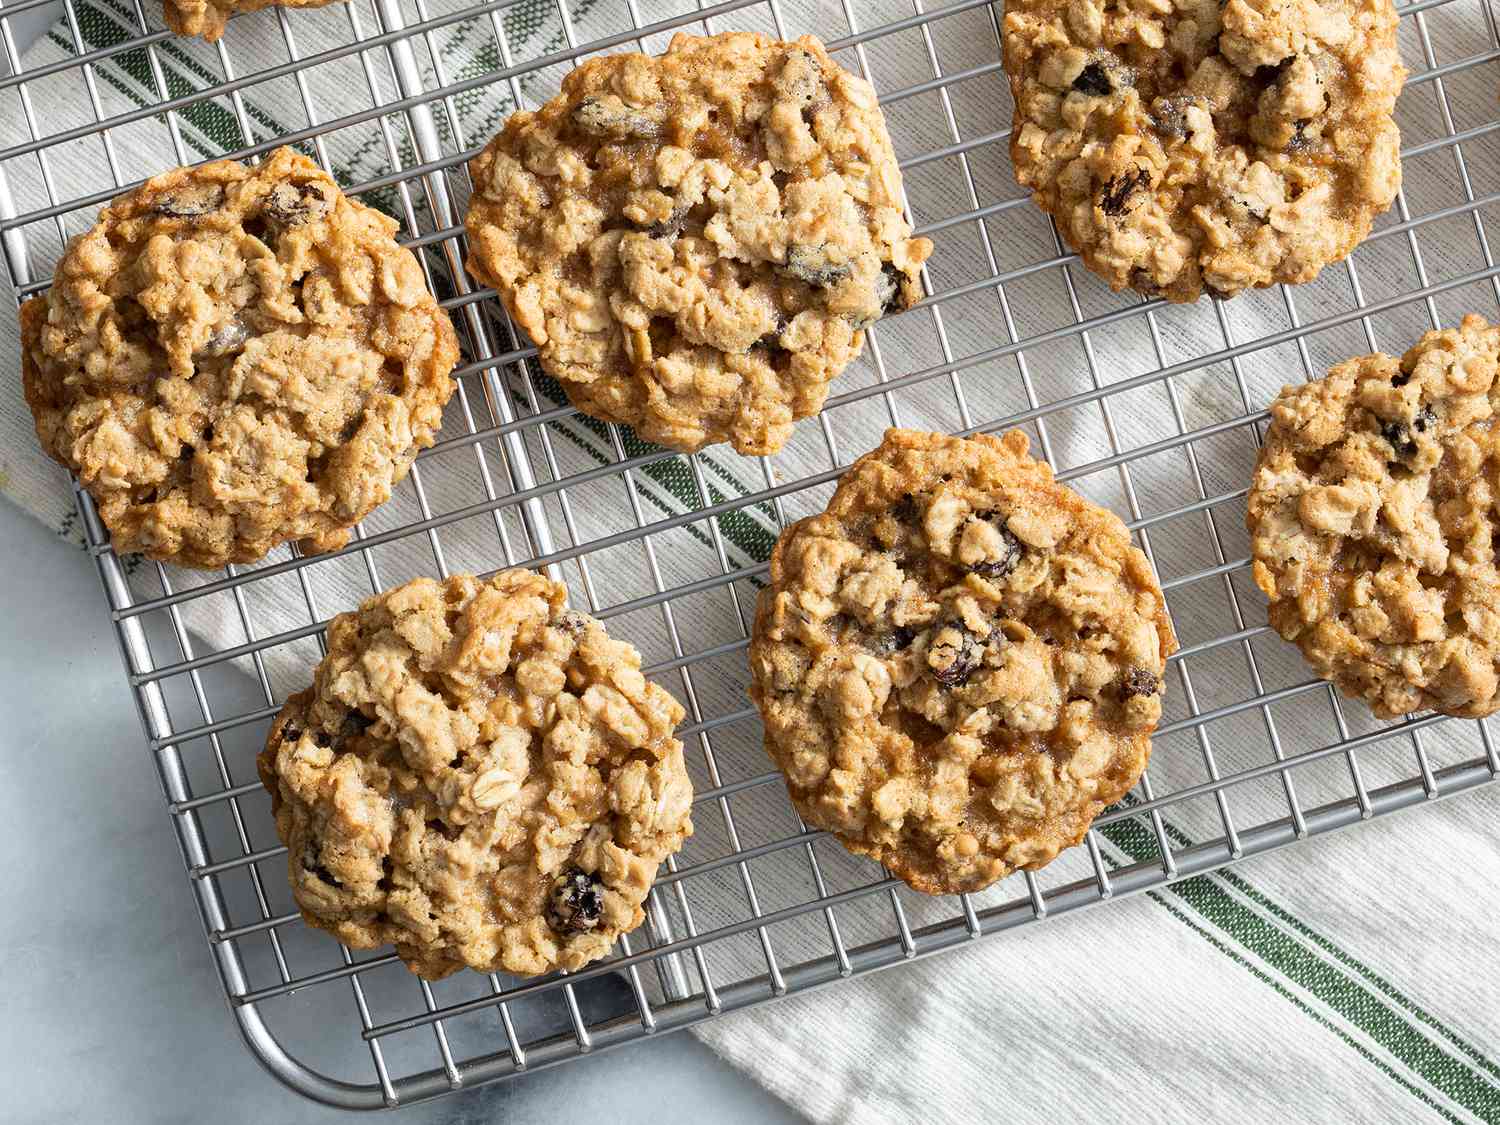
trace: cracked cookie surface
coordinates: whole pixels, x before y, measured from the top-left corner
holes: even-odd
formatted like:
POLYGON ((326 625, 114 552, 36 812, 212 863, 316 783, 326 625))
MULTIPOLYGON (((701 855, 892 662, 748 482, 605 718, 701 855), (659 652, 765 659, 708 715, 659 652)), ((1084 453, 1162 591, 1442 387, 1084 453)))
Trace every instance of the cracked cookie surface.
POLYGON ((163 14, 167 24, 177 35, 198 36, 211 43, 221 38, 229 18, 237 13, 257 11, 268 7, 309 8, 323 7, 335 0, 164 0, 163 14))
POLYGON ((1429 332, 1399 360, 1383 353, 1358 357, 1335 366, 1323 380, 1284 389, 1271 407, 1272 420, 1254 474, 1248 508, 1255 581, 1270 599, 1269 621, 1285 639, 1295 642, 1315 671, 1385 719, 1424 708, 1461 716, 1484 717, 1500 707, 1500 573, 1497 569, 1500 443, 1495 427, 1500 330, 1471 315, 1456 329, 1429 332))
POLYGON ((300 541, 307 551, 335 549, 348 541, 350 527, 388 497, 440 425, 459 351, 451 324, 428 290, 416 258, 395 242, 396 221, 343 196, 334 181, 303 156, 281 148, 255 168, 227 160, 164 173, 110 203, 90 230, 69 242, 47 294, 28 300, 21 308, 23 384, 43 450, 76 474, 92 496, 117 550, 202 568, 256 560, 282 542, 300 541))
POLYGON ((261 779, 271 794, 278 835, 288 848, 289 881, 305 920, 359 949, 391 943, 410 970, 433 980, 463 967, 525 975, 578 968, 606 954, 620 935, 637 928, 658 865, 691 834, 692 788, 674 730, 684 711, 668 692, 644 679, 636 649, 608 636, 598 620, 567 609, 565 588, 533 572, 509 569, 484 582, 469 576, 412 580, 334 619, 312 688, 288 698, 257 761, 261 779))
POLYGON ((966 439, 891 429, 879 449, 859 459, 842 478, 826 511, 788 527, 773 553, 770 585, 760 594, 750 653, 752 696, 764 719, 766 749, 784 773, 794 805, 809 824, 832 832, 849 850, 873 857, 918 890, 937 894, 978 890, 1019 868, 1037 868, 1082 839, 1094 817, 1133 786, 1148 762, 1151 733, 1160 718, 1166 658, 1175 645, 1158 583, 1119 519, 1055 482, 1048 466, 1029 457, 1024 434, 966 439))
POLYGON ((1113 287, 1190 302, 1205 291, 1227 297, 1247 288, 1310 281, 1324 265, 1349 255, 1400 187, 1399 136, 1391 114, 1405 77, 1396 48, 1397 17, 1390 0, 1196 0, 1153 7, 1120 0, 1013 0, 1005 8, 1004 55, 1016 108, 1010 150, 1018 181, 1053 218, 1068 244, 1113 287))
POLYGON ((466 219, 471 273, 499 291, 513 319, 537 344, 543 364, 587 415, 632 425, 642 437, 681 451, 727 440, 741 453, 772 453, 787 441, 793 422, 820 410, 830 382, 861 350, 864 326, 921 298, 919 272, 932 244, 912 235, 901 209, 901 177, 874 92, 868 83, 838 67, 815 37, 781 43, 751 32, 702 38, 679 34, 660 58, 625 53, 592 60, 565 77, 560 94, 536 112, 517 112, 469 167, 475 188, 466 219))

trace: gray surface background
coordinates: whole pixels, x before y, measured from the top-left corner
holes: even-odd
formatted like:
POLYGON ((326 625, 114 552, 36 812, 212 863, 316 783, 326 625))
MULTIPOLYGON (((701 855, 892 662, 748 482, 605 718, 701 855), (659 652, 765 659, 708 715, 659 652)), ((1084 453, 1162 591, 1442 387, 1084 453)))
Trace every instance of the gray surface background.
MULTIPOLYGON (((134 710, 92 561, 15 508, 0 502, 0 684, 0 726, 9 771, 0 791, 0 816, 14 851, 0 869, 0 961, 5 967, 0 1000, 0 1119, 10 1122, 253 1122, 283 1125, 356 1119, 353 1114, 316 1105, 287 1090, 262 1070, 240 1041, 222 996, 134 710)), ((383 1116, 407 1122, 627 1122, 779 1125, 799 1118, 688 1035, 675 1035, 383 1116)))

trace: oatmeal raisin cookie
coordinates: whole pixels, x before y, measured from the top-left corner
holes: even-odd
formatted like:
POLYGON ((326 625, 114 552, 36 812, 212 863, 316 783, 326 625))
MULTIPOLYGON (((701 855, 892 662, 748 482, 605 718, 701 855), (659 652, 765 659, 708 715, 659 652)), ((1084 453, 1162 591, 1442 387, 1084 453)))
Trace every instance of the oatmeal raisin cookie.
POLYGON ((692 788, 674 730, 684 711, 666 691, 642 678, 636 649, 607 635, 600 622, 566 608, 565 588, 533 572, 509 569, 484 583, 470 576, 412 580, 335 619, 312 687, 288 699, 258 760, 260 776, 272 796, 278 834, 288 848, 291 886, 305 920, 358 949, 392 943, 412 972, 435 979, 463 967, 528 975, 580 967, 606 954, 620 936, 638 927, 657 866, 691 834, 692 788))
POLYGON ((21 307, 23 384, 42 448, 76 475, 92 496, 117 550, 196 567, 253 562, 282 542, 297 540, 310 552, 346 544, 351 526, 389 497, 420 449, 433 443, 459 352, 452 324, 429 292, 415 256, 395 242, 396 221, 345 197, 331 178, 305 157, 283 147, 254 167, 227 160, 164 173, 112 201, 90 230, 69 242, 49 290, 21 307))
POLYGON ((766 748, 783 772, 794 804, 809 824, 830 831, 850 850, 877 859, 916 889, 934 894, 978 890, 1019 868, 1039 868, 1082 838, 1096 814, 1127 792, 1144 770, 1161 709, 1166 658, 1175 646, 1162 595, 1147 562, 1118 518, 1055 482, 1048 466, 1029 457, 1024 434, 966 439, 891 429, 881 446, 848 469, 824 513, 797 522, 782 535, 773 554, 770 585, 760 594, 750 653, 753 697, 764 719, 766 748))
POLYGON ((1349 255, 1400 187, 1399 136, 1391 114, 1405 77, 1396 48, 1397 17, 1390 0, 1198 0, 1153 6, 1118 0, 1009 0, 1004 23, 1004 55, 1016 108, 1010 148, 1018 180, 1054 219, 1068 244, 1113 287, 1190 302, 1204 291, 1227 297, 1249 287, 1309 281, 1325 265, 1349 255))
POLYGON ((592 60, 566 77, 560 94, 536 112, 517 112, 469 167, 475 190, 466 221, 474 276, 498 289, 512 317, 539 346, 541 359, 581 411, 632 426, 648 440, 686 451, 726 440, 742 453, 771 453, 786 443, 793 421, 820 410, 831 380, 859 353, 866 325, 921 298, 919 272, 932 244, 914 237, 902 213, 901 176, 872 87, 839 67, 813 36, 782 43, 750 32, 704 38, 678 34, 663 57, 618 54, 592 60))
POLYGON ((1500 389, 1496 380, 1500 330, 1471 315, 1458 328, 1429 332, 1399 360, 1383 353, 1357 357, 1335 367, 1321 380, 1284 389, 1271 407, 1272 421, 1253 476, 1248 512, 1255 581, 1270 599, 1270 624, 1298 646, 1315 671, 1386 719, 1422 708, 1477 718, 1500 708, 1500 571, 1497 567, 1500 447, 1495 421, 1500 389))

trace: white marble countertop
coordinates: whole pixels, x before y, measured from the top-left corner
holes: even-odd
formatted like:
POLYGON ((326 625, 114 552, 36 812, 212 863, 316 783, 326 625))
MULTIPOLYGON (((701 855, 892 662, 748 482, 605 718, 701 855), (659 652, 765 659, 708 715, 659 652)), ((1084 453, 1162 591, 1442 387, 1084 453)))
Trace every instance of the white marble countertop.
MULTIPOLYGON (((6 1122, 270 1122, 276 1125, 349 1120, 351 1115, 304 1100, 263 1072, 239 1039, 215 975, 122 670, 92 562, 16 509, 0 502, 0 542, 6 580, 0 590, 0 723, 10 772, 0 790, 0 815, 18 855, 0 868, 0 958, 6 967, 0 1001, 0 1081, 6 1122)), ((673 1036, 396 1112, 408 1122, 651 1122, 780 1123, 796 1117, 686 1034, 673 1036)))

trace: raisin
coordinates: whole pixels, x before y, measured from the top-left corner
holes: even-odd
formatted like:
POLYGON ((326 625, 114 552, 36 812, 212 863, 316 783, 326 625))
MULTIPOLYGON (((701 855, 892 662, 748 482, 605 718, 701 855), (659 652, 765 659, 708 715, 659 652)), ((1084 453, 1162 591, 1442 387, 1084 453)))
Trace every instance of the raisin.
POLYGON ((322 881, 336 888, 343 888, 340 882, 317 858, 316 849, 311 849, 304 852, 301 858, 301 862, 303 869, 322 881))
POLYGON ((572 120, 580 130, 594 136, 647 138, 655 135, 659 124, 644 111, 628 106, 616 95, 584 97, 572 111, 572 120))
POLYGON ((881 277, 877 282, 877 293, 880 298, 882 315, 889 315, 904 310, 907 306, 904 299, 904 275, 893 263, 887 262, 882 265, 881 277))
POLYGON ((463 830, 461 826, 453 825, 440 818, 425 820, 425 827, 430 831, 438 833, 450 842, 459 840, 462 835, 463 830))
POLYGON ((875 654, 884 656, 908 649, 915 638, 917 632, 906 626, 897 626, 890 631, 882 634, 875 638, 871 645, 871 649, 875 654))
POLYGON ((366 716, 360 710, 350 710, 343 719, 337 741, 340 743, 364 733, 376 720, 366 716))
POLYGON ((918 513, 916 502, 911 493, 904 493, 892 506, 890 510, 892 516, 897 522, 910 525, 915 523, 918 513))
POLYGON ((1100 62, 1091 62, 1085 66, 1072 83, 1072 89, 1091 96, 1104 97, 1114 92, 1108 72, 1100 62))
POLYGON ((1412 375, 1404 371, 1399 371, 1396 375, 1392 377, 1391 382, 1393 386, 1398 388, 1407 385, 1410 381, 1412 375))
POLYGON ((569 611, 562 613, 555 626, 566 634, 575 637, 581 635, 587 626, 588 620, 584 615, 574 611, 569 611))
POLYGON ((1160 691, 1161 683, 1160 678, 1154 673, 1144 668, 1132 667, 1127 672, 1120 685, 1121 698, 1126 700, 1135 696, 1152 696, 1160 691))
POLYGON ((947 688, 961 686, 979 665, 982 650, 977 638, 960 622, 950 621, 934 629, 927 653, 928 665, 935 679, 947 688))
POLYGON ((162 196, 154 205, 153 210, 160 215, 171 218, 197 218, 218 210, 223 204, 224 192, 221 186, 214 184, 203 186, 189 186, 162 196))
POLYGON ((1162 291, 1149 272, 1141 268, 1137 268, 1132 271, 1130 279, 1130 286, 1136 291, 1146 296, 1158 296, 1162 291))
POLYGON ((769 331, 757 339, 753 347, 759 347, 770 348, 780 345, 782 336, 789 324, 788 318, 778 310, 776 314, 775 326, 769 331))
POLYGON ((1280 76, 1296 59, 1296 54, 1284 58, 1277 63, 1258 66, 1249 77, 1250 83, 1257 89, 1264 89, 1276 81, 1280 76))
POLYGON ((249 337, 248 327, 239 318, 231 318, 215 328, 203 345, 195 352, 195 356, 219 357, 240 351, 249 337))
POLYGON ((785 274, 814 287, 828 287, 849 277, 852 271, 849 263, 832 263, 827 259, 825 246, 813 248, 801 246, 793 246, 788 249, 786 264, 780 268, 785 274))
POLYGON ((683 229, 689 209, 683 205, 673 209, 668 218, 645 227, 642 232, 651 238, 662 239, 675 238, 683 229))
POLYGON ((1390 445, 1398 458, 1407 459, 1415 455, 1419 447, 1413 433, 1425 433, 1430 425, 1436 422, 1436 415, 1429 406, 1424 406, 1410 424, 1400 420, 1383 423, 1381 427, 1381 435, 1390 445))
POLYGON ((299 728, 289 725, 282 728, 281 737, 283 742, 295 744, 300 741, 303 732, 299 728))
POLYGON ((597 877, 573 866, 554 881, 547 910, 547 921, 554 930, 561 934, 585 933, 596 929, 601 919, 604 904, 602 884, 597 877))
POLYGON ((1011 574, 1019 564, 1025 552, 1025 547, 1017 537, 1009 531, 1007 524, 1003 518, 998 518, 995 512, 978 513, 977 518, 992 524, 997 528, 1002 542, 1002 553, 998 558, 975 564, 968 568, 971 572, 988 578, 1002 578, 1011 574))
POLYGON ((333 737, 326 732, 321 730, 313 731, 313 738, 316 745, 321 748, 330 748, 333 744, 333 737))
POLYGON ((1131 208, 1126 205, 1130 198, 1137 190, 1150 184, 1150 171, 1139 167, 1133 172, 1122 173, 1108 181, 1100 198, 1100 206, 1106 215, 1116 217, 1124 214, 1131 208))
POLYGON ((275 185, 268 194, 262 206, 266 218, 283 227, 295 226, 324 216, 332 207, 331 201, 324 197, 322 186, 314 183, 298 184, 290 182, 282 182, 275 185))

